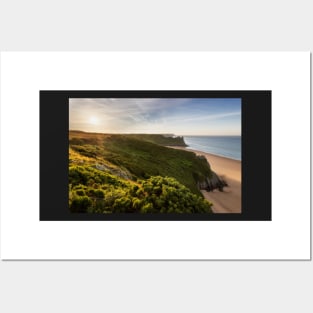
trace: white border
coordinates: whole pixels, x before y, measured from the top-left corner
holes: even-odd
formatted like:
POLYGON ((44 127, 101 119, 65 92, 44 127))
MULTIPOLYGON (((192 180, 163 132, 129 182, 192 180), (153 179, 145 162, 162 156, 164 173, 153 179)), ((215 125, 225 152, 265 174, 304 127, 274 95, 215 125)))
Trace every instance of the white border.
POLYGON ((1 259, 310 259, 310 52, 3 52, 1 57, 1 259), (273 199, 272 204, 273 220, 269 222, 121 222, 39 222, 39 90, 125 90, 272 90, 273 136, 272 178, 273 188, 273 199))

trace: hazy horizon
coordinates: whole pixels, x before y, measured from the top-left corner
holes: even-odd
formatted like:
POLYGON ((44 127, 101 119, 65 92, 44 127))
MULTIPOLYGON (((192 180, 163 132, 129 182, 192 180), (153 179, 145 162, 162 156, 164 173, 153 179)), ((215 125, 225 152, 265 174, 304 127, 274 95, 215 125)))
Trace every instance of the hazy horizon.
POLYGON ((69 98, 69 126, 70 130, 114 134, 173 134, 177 136, 241 136, 241 98, 171 98, 167 99, 163 98, 134 98, 130 99, 124 98, 69 98))

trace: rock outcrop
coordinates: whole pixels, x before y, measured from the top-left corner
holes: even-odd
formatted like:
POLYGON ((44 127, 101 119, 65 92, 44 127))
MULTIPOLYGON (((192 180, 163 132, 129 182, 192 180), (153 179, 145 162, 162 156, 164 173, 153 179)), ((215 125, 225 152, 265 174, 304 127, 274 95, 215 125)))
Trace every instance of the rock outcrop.
POLYGON ((108 172, 112 174, 122 178, 125 179, 132 179, 132 178, 131 174, 127 171, 120 168, 113 168, 106 165, 97 163, 97 164, 94 165, 95 168, 99 170, 108 172))
MULTIPOLYGON (((206 177, 206 179, 204 181, 200 182, 198 182, 198 187, 200 190, 213 191, 214 189, 218 189, 219 191, 223 191, 223 188, 228 186, 228 184, 222 179, 213 171, 212 172, 212 177, 206 177)), ((198 158, 201 158, 206 160, 205 156, 200 155, 198 158)), ((209 167, 210 165, 208 161, 209 167)))
POLYGON ((212 170, 212 177, 210 178, 207 177, 204 181, 200 182, 198 182, 198 186, 200 190, 213 191, 214 189, 218 189, 219 191, 223 191, 223 188, 229 185, 214 172, 212 170))

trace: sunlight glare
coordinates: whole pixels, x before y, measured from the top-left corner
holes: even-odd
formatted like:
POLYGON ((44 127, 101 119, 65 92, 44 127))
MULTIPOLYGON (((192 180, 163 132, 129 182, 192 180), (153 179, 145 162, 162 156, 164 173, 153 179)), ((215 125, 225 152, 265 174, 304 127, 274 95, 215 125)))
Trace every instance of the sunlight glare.
POLYGON ((89 123, 93 125, 98 125, 98 119, 95 117, 93 116, 89 118, 89 123))

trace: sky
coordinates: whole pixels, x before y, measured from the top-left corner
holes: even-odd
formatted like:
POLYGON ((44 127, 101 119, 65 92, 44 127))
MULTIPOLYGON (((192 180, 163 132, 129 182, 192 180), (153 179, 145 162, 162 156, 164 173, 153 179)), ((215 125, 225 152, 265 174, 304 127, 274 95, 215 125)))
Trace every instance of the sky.
POLYGON ((219 136, 232 135, 236 136, 241 135, 241 98, 136 98, 71 98, 69 101, 69 129, 89 132, 112 133, 155 133, 182 135, 212 135, 219 136))

